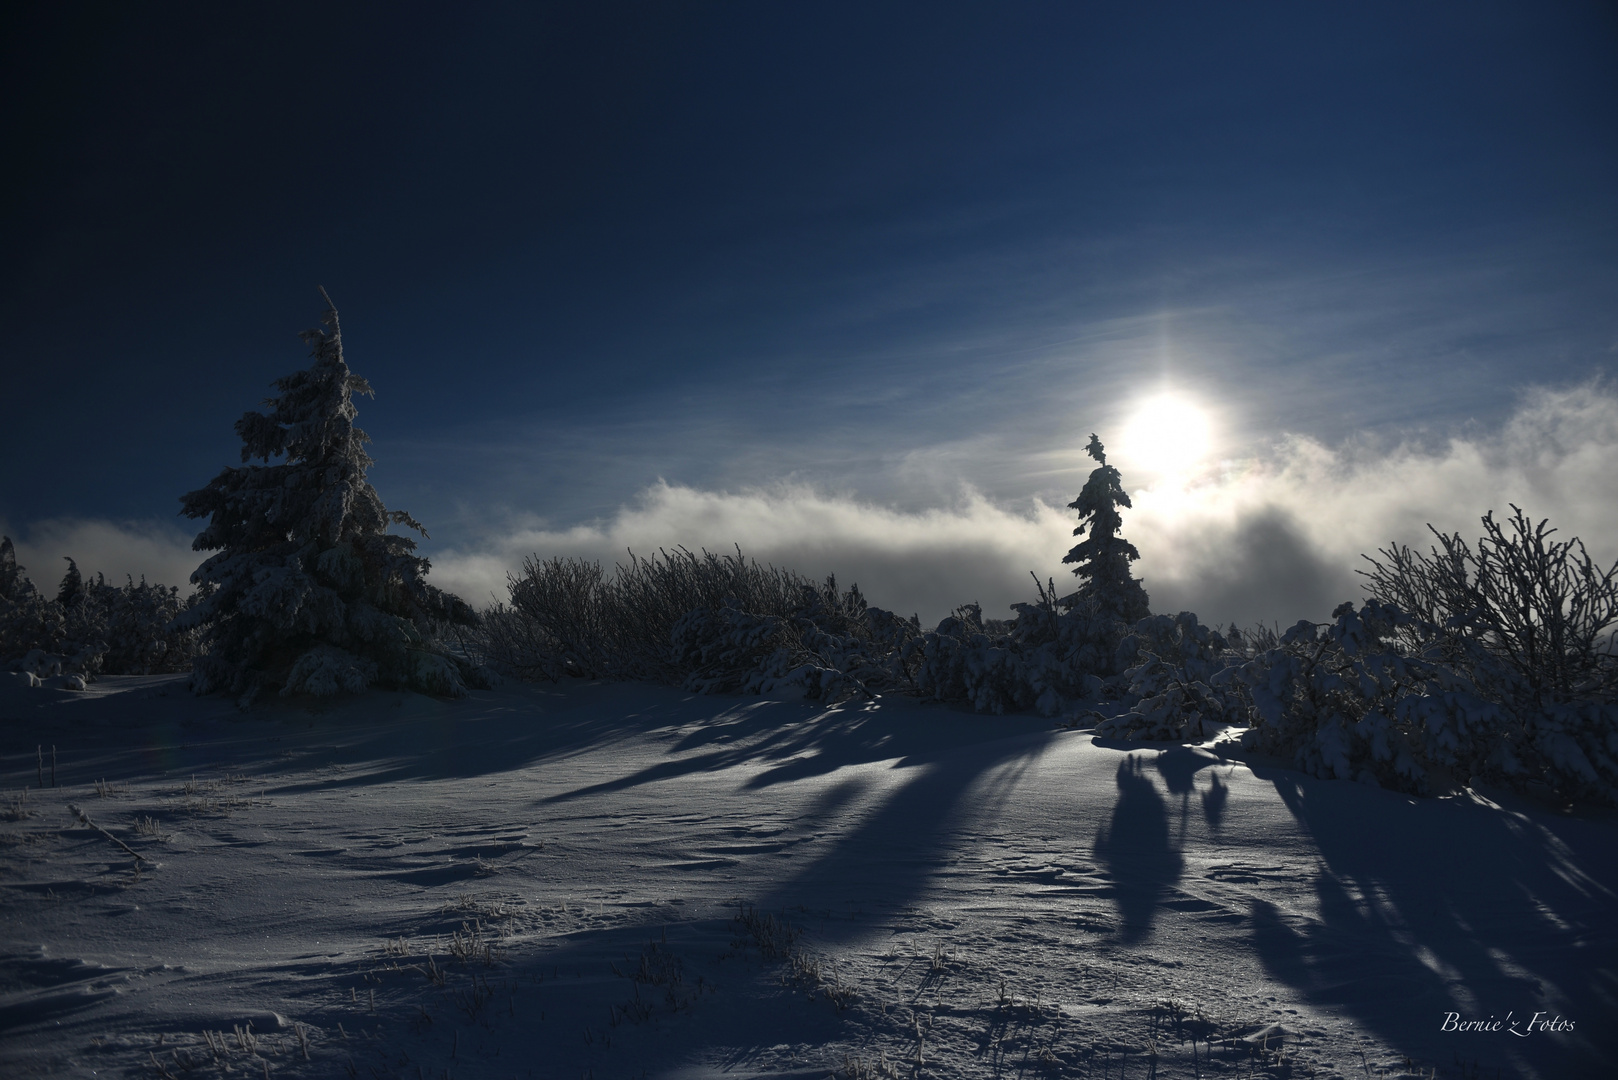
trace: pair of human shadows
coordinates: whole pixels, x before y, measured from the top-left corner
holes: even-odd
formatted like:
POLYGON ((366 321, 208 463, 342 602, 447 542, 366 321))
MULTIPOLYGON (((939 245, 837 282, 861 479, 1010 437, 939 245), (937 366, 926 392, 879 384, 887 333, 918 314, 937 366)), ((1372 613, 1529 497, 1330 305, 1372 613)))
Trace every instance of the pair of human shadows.
MULTIPOLYGON (((1222 761, 1211 753, 1177 745, 1150 758, 1139 752, 1128 753, 1119 764, 1116 777, 1119 796, 1107 826, 1098 831, 1093 850, 1096 860, 1104 867, 1114 886, 1114 901, 1119 911, 1121 941, 1139 941, 1150 934, 1160 907, 1182 875, 1185 866, 1182 851, 1196 773, 1222 761), (1148 764, 1161 775, 1170 793, 1181 795, 1178 830, 1171 830, 1168 805, 1148 770, 1148 764)), ((1214 828, 1220 827, 1229 791, 1216 774, 1208 790, 1201 795, 1203 815, 1214 828)))
MULTIPOLYGON (((1206 750, 1180 745, 1159 753, 1152 763, 1163 777, 1170 793, 1181 795, 1181 833, 1183 841, 1185 823, 1189 812, 1189 797, 1196 790, 1195 776, 1201 770, 1225 763, 1223 759, 1206 750)), ((1210 774, 1210 785, 1200 796, 1203 814, 1208 824, 1216 830, 1222 826, 1224 813, 1228 802, 1229 789, 1217 772, 1210 774)))

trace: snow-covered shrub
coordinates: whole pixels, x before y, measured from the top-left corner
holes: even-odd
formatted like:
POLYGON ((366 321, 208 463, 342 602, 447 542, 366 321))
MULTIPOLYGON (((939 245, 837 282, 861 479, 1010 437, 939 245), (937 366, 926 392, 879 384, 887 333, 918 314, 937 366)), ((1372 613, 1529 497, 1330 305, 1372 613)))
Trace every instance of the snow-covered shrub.
POLYGON ((676 549, 617 566, 609 578, 596 563, 558 558, 525 560, 522 575, 510 577, 510 602, 487 614, 475 637, 477 650, 499 668, 519 677, 556 680, 565 675, 615 679, 644 679, 704 692, 799 693, 816 701, 910 685, 902 647, 921 630, 916 622, 867 605, 857 586, 840 591, 833 577, 819 586, 796 574, 734 555, 676 549))
POLYGON ((1549 703, 1523 721, 1517 767, 1507 775, 1521 786, 1532 790, 1535 784, 1543 784, 1552 794, 1569 801, 1618 805, 1618 701, 1589 700, 1549 703))
POLYGON ((1037 696, 1023 674, 1009 634, 983 619, 980 606, 974 603, 962 606, 939 623, 937 629, 917 636, 906 645, 906 657, 913 669, 916 690, 925 697, 943 701, 966 701, 977 711, 999 714, 1031 707, 1037 696))
POLYGON ((75 673, 92 679, 99 674, 147 674, 187 670, 195 650, 195 633, 178 630, 171 623, 191 602, 181 599, 176 588, 132 582, 123 587, 108 585, 103 575, 83 576, 72 559, 54 600, 41 595, 22 573, 9 538, 0 537, 0 664, 15 670, 33 670, 37 675, 50 666, 52 674, 75 673))
POLYGON ((1500 711, 1504 719, 1488 772, 1520 786, 1541 784, 1562 799, 1618 803, 1618 561, 1605 569, 1594 563, 1579 538, 1556 542, 1545 518, 1536 523, 1513 504, 1513 517, 1500 524, 1490 512, 1482 518, 1484 533, 1474 548, 1459 537, 1430 528, 1438 542, 1426 555, 1395 544, 1378 552, 1382 559, 1369 558, 1366 588, 1373 597, 1412 612, 1413 618, 1396 632, 1405 651, 1442 665, 1500 711))
POLYGON ((1382 550, 1366 575, 1371 598, 1361 607, 1340 605, 1329 624, 1299 623, 1281 635, 1263 632, 1226 643, 1189 615, 1144 619, 1121 647, 1132 707, 1097 730, 1133 738, 1200 739, 1223 723, 1248 722, 1244 744, 1321 777, 1357 780, 1423 794, 1481 778, 1574 801, 1618 803, 1618 665, 1612 632, 1618 625, 1618 567, 1596 567, 1577 539, 1554 544, 1545 520, 1535 524, 1514 506, 1515 515, 1504 527, 1488 515, 1477 548, 1434 530, 1440 544, 1425 556, 1397 546, 1382 550))
POLYGON ((8 664, 8 670, 31 675, 38 679, 62 675, 64 658, 58 654, 35 648, 22 655, 11 659, 8 664))
POLYGON ((1194 613, 1182 612, 1177 616, 1153 615, 1139 621, 1119 646, 1119 663, 1128 665, 1123 675, 1128 711, 1105 720, 1097 726, 1097 734, 1136 740, 1200 742, 1217 733, 1225 725, 1245 721, 1246 714, 1241 702, 1225 691, 1215 688, 1216 676, 1230 664, 1226 640, 1219 632, 1202 624, 1194 613))
POLYGON ((182 600, 177 587, 148 584, 143 578, 138 584, 130 577, 124 586, 109 585, 102 574, 86 581, 79 599, 66 607, 69 636, 79 641, 95 643, 98 659, 93 671, 85 665, 77 665, 81 672, 121 675, 188 671, 195 656, 198 632, 175 627, 175 620, 197 601, 195 596, 182 600))
POLYGON ((882 608, 868 607, 863 615, 868 654, 885 669, 885 685, 896 688, 914 688, 914 672, 905 659, 908 644, 922 634, 918 616, 903 617, 894 612, 882 608))
POLYGON ((1441 648, 1450 663, 1469 665, 1505 698, 1524 708, 1618 698, 1618 561, 1604 570, 1593 561, 1579 538, 1553 543, 1547 518, 1535 524, 1514 504, 1509 536, 1491 513, 1481 518, 1485 531, 1475 550, 1457 534, 1447 535, 1429 528, 1440 543, 1424 555, 1398 545, 1377 552, 1386 562, 1365 556, 1374 569, 1364 574, 1368 594, 1418 615, 1421 625, 1442 628, 1428 640, 1409 640, 1408 645, 1441 648), (1492 663, 1479 669, 1475 661, 1486 656, 1492 663))
POLYGON ((39 672, 34 670, 43 655, 51 655, 60 670, 61 648, 67 640, 66 612, 60 604, 39 594, 16 560, 14 546, 9 537, 0 537, 0 660, 9 670, 39 672))
POLYGON ((610 609, 600 564, 581 560, 555 558, 546 561, 526 560, 522 579, 510 576, 511 609, 499 609, 484 618, 490 646, 506 668, 528 677, 541 677, 554 681, 562 676, 599 677, 618 669, 618 644, 606 626, 610 609))
POLYGON ((1351 602, 1340 605, 1327 625, 1301 621, 1282 635, 1278 645, 1214 676, 1213 684, 1224 689, 1233 709, 1245 705, 1250 728, 1243 736, 1244 746, 1287 759, 1303 771, 1325 778, 1349 779, 1424 794, 1484 773, 1512 768, 1509 736, 1501 709, 1483 697, 1471 681, 1435 656, 1411 655, 1403 643, 1419 632, 1419 620, 1398 608, 1372 600, 1357 610, 1351 602))
POLYGON ((935 700, 969 702, 976 711, 999 714, 1033 708, 1045 715, 1056 715, 1069 702, 1103 693, 1104 683, 1096 673, 1106 669, 1101 659, 1107 641, 1098 639, 1088 602, 1067 611, 1057 612, 1053 594, 1040 585, 1041 603, 1013 605, 1018 617, 1008 624, 982 618, 979 604, 967 604, 942 621, 936 629, 916 637, 906 648, 914 668, 916 691, 935 700))
POLYGON ((892 613, 868 607, 856 586, 840 594, 832 577, 821 587, 803 585, 797 606, 785 616, 747 612, 736 599, 728 599, 717 609, 695 608, 677 623, 671 635, 673 661, 685 673, 684 688, 704 693, 736 691, 779 694, 790 689, 808 700, 835 700, 861 693, 868 697, 897 683, 901 669, 895 669, 892 646, 884 639, 895 631, 892 613), (881 636, 872 632, 873 624, 881 629, 881 636))
POLYGON ((248 412, 236 424, 244 466, 226 468, 206 486, 181 497, 183 514, 209 521, 192 546, 199 551, 215 551, 192 576, 206 595, 174 623, 179 629, 207 630, 207 650, 193 666, 193 687, 200 693, 227 689, 248 699, 265 690, 330 694, 376 683, 442 692, 441 666, 421 662, 425 630, 436 622, 473 623, 476 618, 467 604, 425 583, 428 561, 414 554, 415 541, 386 531, 395 524, 426 532, 408 513, 387 510, 365 476, 372 461, 363 448, 369 438, 354 425, 353 394, 372 394, 368 382, 351 372, 344 359, 338 316, 329 301, 323 320, 329 332, 316 329, 303 334, 314 359, 310 367, 278 380, 268 413, 248 412))
MULTIPOLYGON (((698 608, 714 611, 733 599, 743 610, 762 615, 789 616, 797 610, 804 588, 813 584, 799 574, 744 558, 738 546, 734 555, 720 555, 703 550, 698 556, 680 547, 673 552, 659 551, 660 558, 645 559, 632 556, 629 566, 619 568, 613 583, 614 632, 623 653, 644 659, 639 662, 671 664, 670 649, 674 627, 688 612, 698 608)), ((665 669, 667 678, 677 683, 684 673, 677 669, 665 669)))

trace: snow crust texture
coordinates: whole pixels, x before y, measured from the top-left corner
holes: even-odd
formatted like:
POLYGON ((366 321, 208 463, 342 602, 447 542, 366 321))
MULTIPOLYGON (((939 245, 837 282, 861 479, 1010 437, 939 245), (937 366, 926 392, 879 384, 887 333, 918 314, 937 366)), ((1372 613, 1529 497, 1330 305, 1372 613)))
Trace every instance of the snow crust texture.
POLYGON ((806 1077, 1603 1076, 1616 1059, 1618 824, 1604 811, 1568 816, 1473 791, 1433 800, 1321 779, 1207 746, 1142 747, 1028 718, 981 716, 889 697, 827 705, 707 696, 635 684, 510 685, 452 701, 378 690, 310 708, 279 700, 251 712, 187 693, 177 677, 105 678, 81 692, 0 684, 0 911, 0 1073, 8 1077, 806 1077))

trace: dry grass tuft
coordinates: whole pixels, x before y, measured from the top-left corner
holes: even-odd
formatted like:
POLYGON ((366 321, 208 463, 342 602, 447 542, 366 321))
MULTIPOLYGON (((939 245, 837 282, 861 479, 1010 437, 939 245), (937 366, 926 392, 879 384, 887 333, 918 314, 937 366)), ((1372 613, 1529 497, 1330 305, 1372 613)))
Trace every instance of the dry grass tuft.
POLYGON ((14 796, 8 797, 4 809, 0 811, 0 819, 8 821, 21 821, 36 816, 37 812, 29 809, 26 802, 28 792, 24 790, 14 796))
POLYGON ((811 1001, 817 992, 822 994, 841 1012, 857 1000, 858 994, 852 987, 844 985, 822 959, 800 948, 798 943, 804 931, 769 913, 760 914, 755 907, 739 904, 738 913, 732 921, 747 933, 747 938, 733 938, 732 949, 742 953, 750 946, 756 948, 763 959, 786 962, 788 968, 786 979, 806 987, 811 1001))
POLYGON ((481 917, 471 923, 463 921, 460 928, 453 932, 450 944, 450 955, 463 964, 479 960, 486 966, 491 966, 504 957, 486 936, 481 917))
POLYGON ((150 815, 145 816, 137 816, 133 822, 133 827, 137 835, 162 841, 167 840, 169 835, 160 832, 157 822, 150 815))

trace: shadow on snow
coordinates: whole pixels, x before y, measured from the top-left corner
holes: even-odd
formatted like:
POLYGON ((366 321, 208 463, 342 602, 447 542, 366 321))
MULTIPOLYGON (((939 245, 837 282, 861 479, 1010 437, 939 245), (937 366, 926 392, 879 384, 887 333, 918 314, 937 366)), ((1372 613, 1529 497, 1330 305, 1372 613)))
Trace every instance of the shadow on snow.
POLYGON ((1517 812, 1458 799, 1414 799, 1338 781, 1320 781, 1289 770, 1256 768, 1255 774, 1268 781, 1318 847, 1323 863, 1314 881, 1319 917, 1296 916, 1257 899, 1252 904, 1251 938, 1268 971, 1332 1012, 1346 1013, 1406 1051, 1440 1064, 1479 1062, 1487 1069, 1503 1063, 1521 1077, 1596 1075, 1598 1063, 1618 1060, 1618 942, 1612 923, 1618 884, 1611 821, 1562 818, 1536 810, 1517 812), (1573 1033, 1481 1036, 1440 1030, 1450 1011, 1464 1020, 1513 1019, 1522 1031, 1536 1012, 1575 1021, 1573 1033), (1431 1035, 1418 1047, 1405 1046, 1414 1012, 1431 1035))

